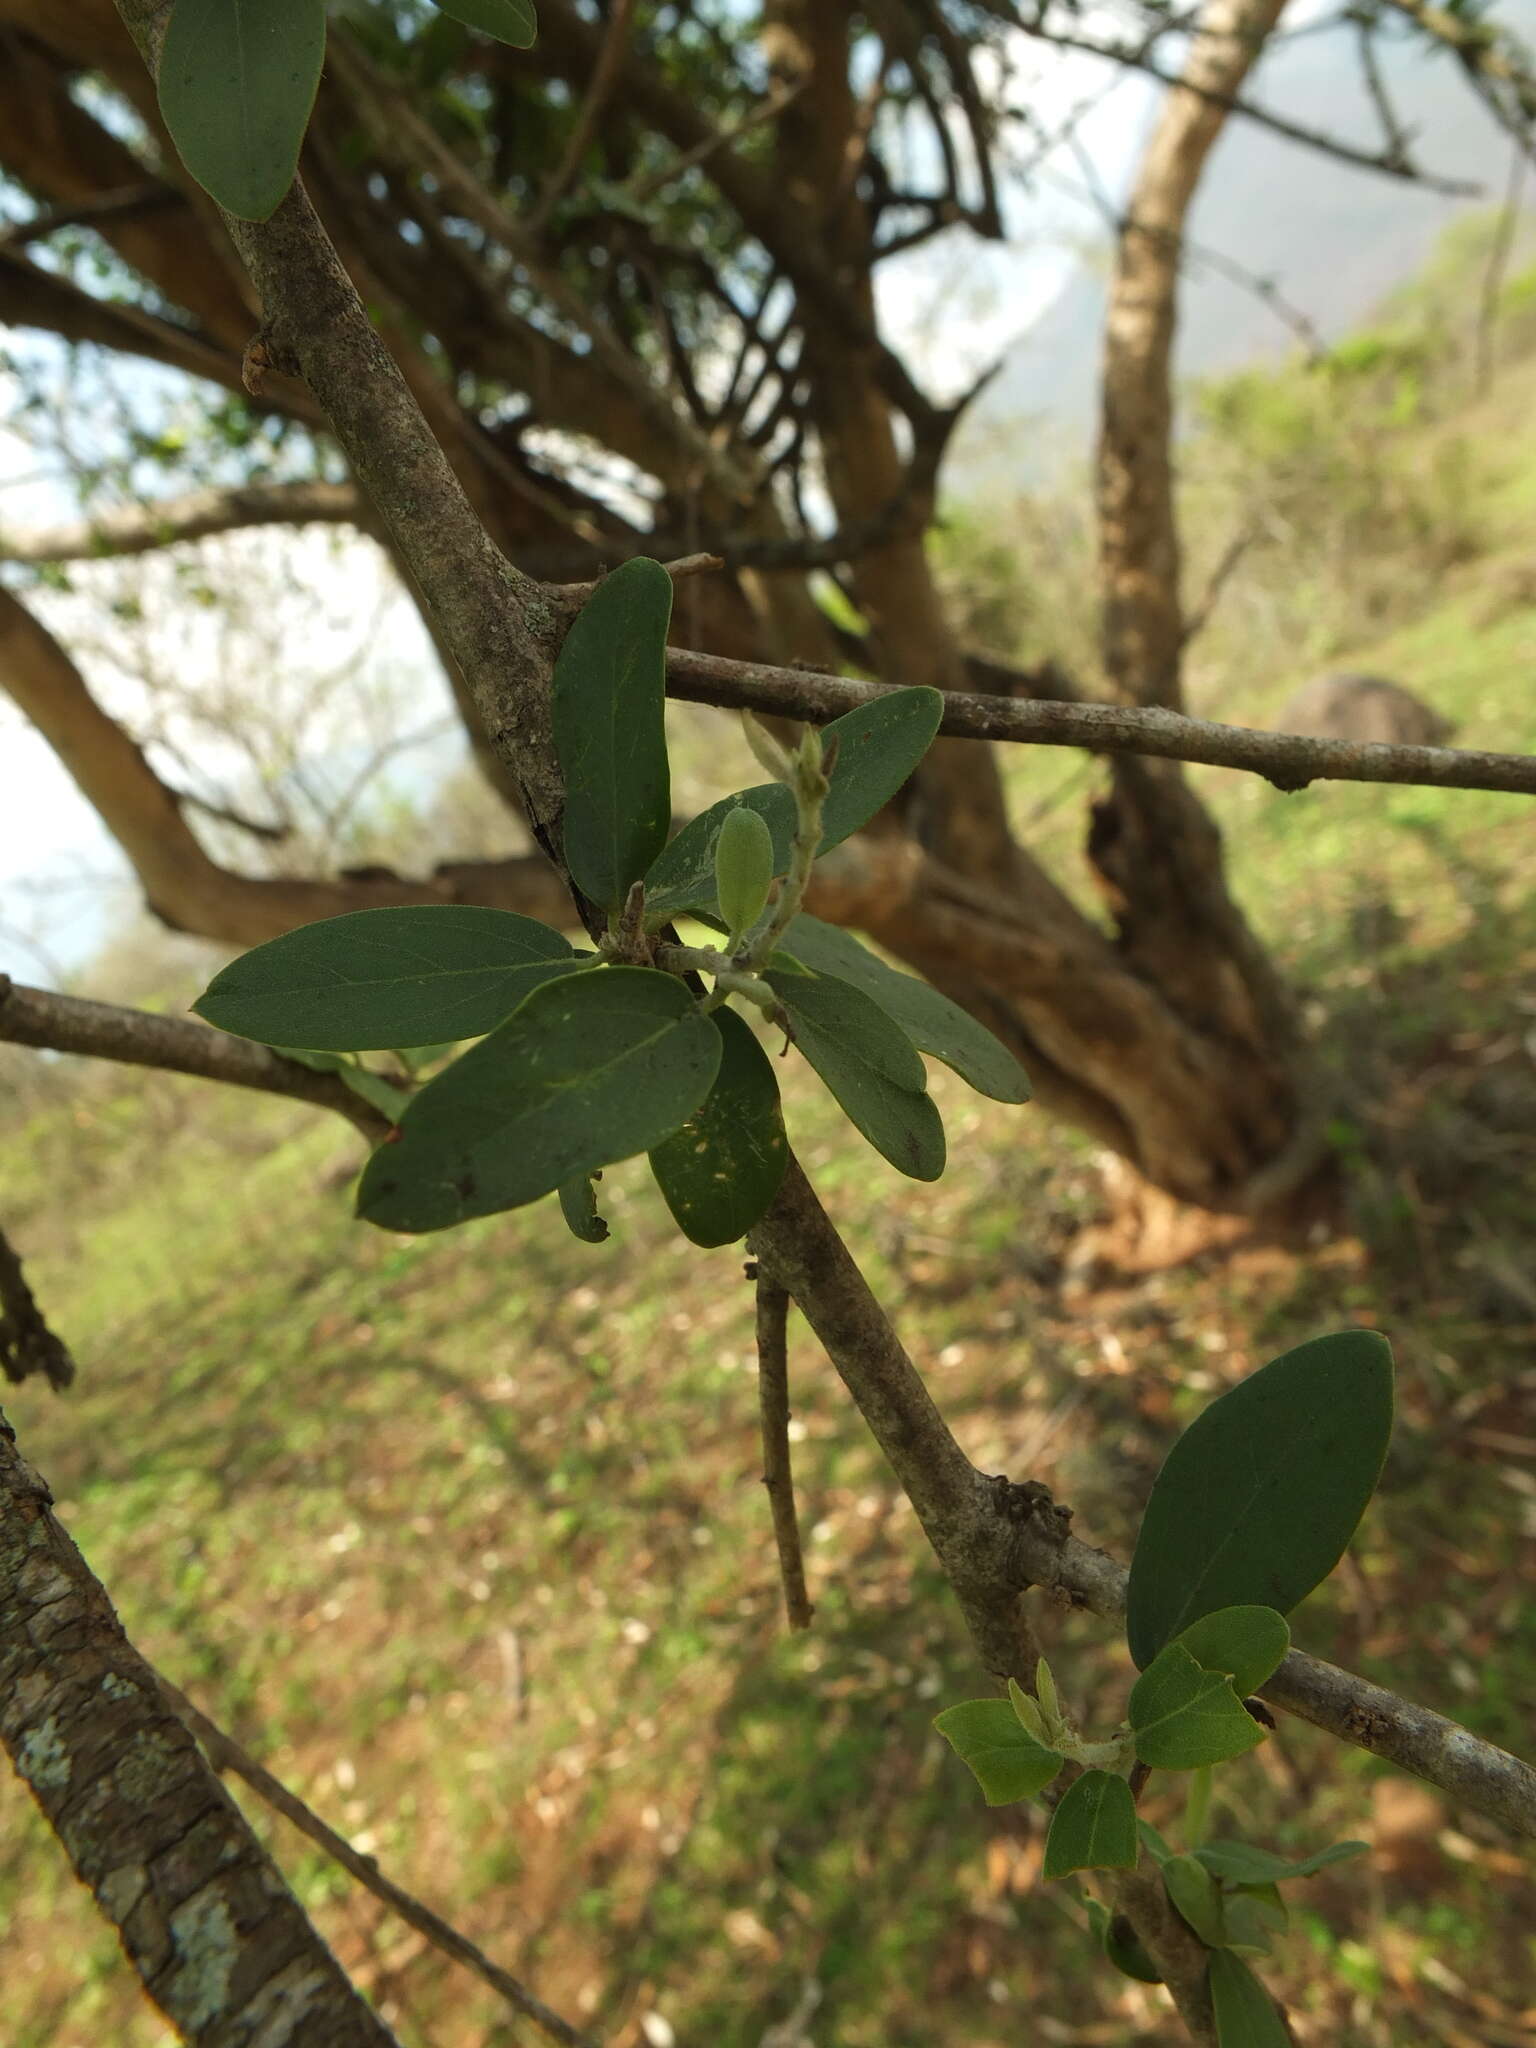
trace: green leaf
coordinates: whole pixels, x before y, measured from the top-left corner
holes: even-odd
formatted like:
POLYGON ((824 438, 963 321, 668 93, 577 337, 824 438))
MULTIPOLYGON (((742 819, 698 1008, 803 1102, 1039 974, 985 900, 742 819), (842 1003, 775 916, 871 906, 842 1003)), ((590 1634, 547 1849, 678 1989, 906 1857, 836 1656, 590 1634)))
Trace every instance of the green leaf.
POLYGON ((799 963, 859 987, 895 1020, 915 1047, 947 1064, 978 1092, 1005 1103, 1022 1103, 1030 1098, 1027 1075, 1005 1046, 983 1025, 927 982, 886 965, 849 933, 802 913, 792 921, 785 938, 799 963))
POLYGON ((1047 1880, 1062 1877, 1080 1869, 1135 1868, 1138 1850, 1135 1804, 1127 1781, 1103 1770, 1085 1771, 1066 1791, 1053 1815, 1044 1851, 1043 1875, 1047 1880))
POLYGON ((278 206, 293 181, 324 58, 326 30, 324 0, 177 0, 166 30, 158 76, 159 105, 164 121, 188 171, 226 211, 248 220, 266 220, 278 206))
POLYGON ((1181 1633, 1177 1640, 1205 1669, 1230 1675, 1234 1690, 1241 1699, 1255 1692, 1276 1670, 1290 1647, 1290 1631, 1284 1618, 1273 1609, 1252 1605, 1223 1608, 1204 1616, 1181 1633))
POLYGON ((1208 1967, 1217 2038, 1221 2048, 1290 2048, 1290 2036, 1266 1990, 1243 1961, 1228 1950, 1213 1951, 1208 1967))
POLYGON ((515 48, 530 48, 536 40, 537 24, 532 0, 435 0, 435 4, 446 14, 459 21, 515 48))
POLYGON ((789 1017, 796 1044, 862 1135, 897 1169, 919 1180, 934 1181, 943 1173, 946 1151, 942 1121, 926 1090, 926 1077, 920 1057, 900 1030, 864 992, 828 976, 769 973, 765 977, 789 1017))
POLYGON ((567 787, 563 850, 573 878, 589 898, 616 914, 633 883, 642 878, 664 846, 670 825, 670 779, 664 724, 665 649, 673 598, 672 580, 660 563, 642 557, 630 560, 602 580, 569 629, 555 666, 552 705, 554 742, 567 787))
POLYGON ((729 935, 741 935, 754 925, 766 905, 773 874, 774 851, 772 834, 761 815, 743 804, 728 809, 717 836, 714 858, 718 904, 729 935))
POLYGON ((788 1152, 777 1083, 771 1063, 748 1024, 731 1009, 713 1014, 724 1047, 719 1070, 709 1095, 686 1123, 650 1151, 651 1168, 673 1217, 691 1242, 716 1247, 740 1239, 762 1216, 777 1192, 787 1164, 788 1152))
POLYGON ((1162 1864, 1162 1878, 1171 1902, 1202 1942, 1213 1948, 1223 1945, 1224 1933, 1222 1896, 1214 1879, 1206 1868, 1191 1855, 1175 1855, 1162 1864))
POLYGON ((282 1045, 271 1048, 283 1056, 297 1061, 315 1071, 335 1074, 356 1094, 376 1108, 393 1123, 398 1123, 412 1097, 410 1093, 345 1055, 331 1051, 282 1045))
POLYGON ((1102 1940, 1103 1952, 1112 1965, 1125 1975, 1143 1983, 1158 1984, 1163 1981, 1160 1972, 1138 1937, 1130 1920, 1123 1914, 1107 1914, 1102 1940))
POLYGON ((1277 1891, 1271 1886, 1263 1893, 1247 1890, 1224 1892, 1222 1900, 1223 1939, 1218 1945, 1242 1954, 1265 1955, 1272 1952, 1273 1940, 1272 1929, 1283 1932, 1288 1924, 1288 1913, 1277 1891))
POLYGON ((526 1204, 579 1176, 648 1149, 685 1122, 709 1092, 721 1058, 721 1035, 678 978, 645 968, 613 967, 539 987, 508 1021, 417 1094, 401 1122, 399 1140, 377 1148, 362 1176, 357 1211, 366 1220, 397 1231, 424 1232, 526 1204))
POLYGON ((1180 1643, 1171 1643, 1157 1657, 1133 1686, 1129 1702, 1129 1719, 1135 1734, 1136 1755, 1142 1762, 1161 1769, 1186 1770, 1235 1758, 1258 1745, 1265 1731, 1247 1713, 1225 1674, 1204 1670, 1180 1643))
POLYGON ((327 1050, 358 1051, 452 1043, 492 1031, 537 985, 585 966, 561 934, 534 920, 498 909, 445 905, 359 911, 305 925, 246 953, 219 973, 194 1007, 199 1014, 224 1030, 269 1044, 296 1043, 327 1050))
POLYGON ((595 1244, 607 1241, 610 1235, 608 1223, 598 1212, 594 1174, 584 1174, 561 1183, 557 1191, 560 1207, 565 1221, 574 1236, 586 1243, 595 1244))
POLYGON ((1065 1759, 1040 1744, 1023 1728, 1008 1700, 985 1699, 967 1702, 945 1710, 935 1718, 934 1725, 975 1775, 988 1805, 1004 1805, 1034 1796, 1055 1778, 1065 1759))
POLYGON ((1227 1881, 1243 1885, 1262 1885, 1307 1877, 1331 1865, 1368 1852, 1368 1844, 1354 1839, 1334 1844, 1305 1859, 1290 1861, 1244 1843, 1213 1841, 1203 1844, 1195 1853, 1213 1874, 1227 1881))
POLYGON ((1379 1477, 1392 1426, 1392 1353, 1385 1339, 1374 1332, 1351 1331, 1315 1339, 1273 1360, 1212 1403, 1175 1443, 1154 1484, 1131 1565, 1126 1629, 1132 1656, 1144 1668, 1166 1643, 1204 1615, 1235 1605, 1262 1604, 1286 1616, 1331 1571, 1347 1546, 1379 1477))
POLYGON ((1165 1839, 1153 1824, 1143 1818, 1138 1818, 1138 1834, 1142 1843, 1160 1866, 1166 1863, 1174 1852, 1165 1839))
MULTIPOLYGON (((922 687, 891 692, 837 719, 822 730, 823 754, 835 738, 838 748, 824 810, 820 852, 827 852, 865 824, 902 787, 930 745, 944 707, 940 692, 922 687)), ((714 852, 716 837, 727 810, 739 804, 757 812, 768 825, 773 844, 773 874, 782 875, 788 870, 796 819, 794 798, 782 784, 757 785, 718 803, 686 825, 656 859, 647 878, 647 927, 654 928, 683 910, 715 908, 714 852)))

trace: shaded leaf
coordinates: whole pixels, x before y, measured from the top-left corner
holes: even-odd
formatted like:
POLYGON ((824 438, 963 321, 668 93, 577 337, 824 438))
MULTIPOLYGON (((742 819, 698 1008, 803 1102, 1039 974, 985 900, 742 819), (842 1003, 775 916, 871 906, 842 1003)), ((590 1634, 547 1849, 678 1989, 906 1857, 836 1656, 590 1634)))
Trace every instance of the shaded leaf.
POLYGON ((967 1702, 943 1711, 933 1723, 975 1775, 988 1805, 1010 1804, 1034 1796, 1055 1778, 1065 1759, 1037 1742, 1022 1726, 1010 1703, 1004 1700, 987 1699, 967 1702))
POLYGON ((1225 1935, 1222 1898, 1215 1880, 1207 1869, 1191 1855, 1174 1855, 1162 1864, 1162 1878, 1172 1903, 1195 1934, 1209 1947, 1221 1946, 1225 1935))
POLYGON ((1209 1965, 1209 1979, 1219 2048, 1290 2048, 1290 2036, 1266 1990, 1243 1961, 1228 1950, 1213 1951, 1209 1965))
POLYGON ((1277 1912, 1271 1906, 1268 1896, 1244 1890, 1230 1891, 1223 1895, 1222 1910, 1223 1940, 1219 1945, 1246 1955, 1266 1955, 1273 1951, 1273 1930, 1284 1932, 1288 1922, 1288 1913, 1278 1893, 1270 1886, 1277 1912))
POLYGON ((1219 1878, 1242 1885, 1262 1885, 1307 1877, 1331 1865, 1368 1852, 1369 1845, 1356 1839, 1333 1844, 1305 1859, 1290 1861, 1244 1843, 1215 1841, 1206 1842, 1194 1853, 1219 1878))
POLYGON ((926 1090, 926 1075, 919 1055, 895 1023, 863 992, 829 976, 770 973, 764 976, 790 1018, 796 1044, 862 1135, 896 1168, 914 1178, 931 1182, 943 1174, 946 1152, 942 1121, 926 1090))
POLYGON ((686 1123, 650 1151, 650 1165, 669 1209, 686 1236, 702 1246, 716 1246, 738 1240, 759 1220, 777 1192, 787 1164, 788 1150, 777 1084, 772 1065, 747 1022, 728 1007, 713 1014, 723 1045, 720 1068, 708 1096, 686 1123))
POLYGON ((323 0, 177 0, 165 32, 158 77, 160 112, 189 173, 229 212, 247 220, 266 220, 291 186, 322 69, 326 29, 323 0))
POLYGON ((444 905, 365 910, 307 924, 249 951, 218 973, 193 1008, 223 1030, 270 1044, 296 1043, 324 1050, 361 1051, 450 1044, 494 1030, 541 983, 586 965, 561 934, 535 920, 492 908, 444 905))
POLYGON ((886 965, 849 933, 803 913, 793 920, 784 937, 795 960, 819 972, 830 974, 863 990, 899 1025, 916 1049, 940 1059, 983 1095, 1010 1104, 1029 1100, 1028 1076, 1006 1047, 983 1025, 929 983, 886 965))
POLYGON ((1159 1768, 1186 1770, 1240 1756, 1263 1740, 1264 1731, 1247 1713, 1225 1674, 1206 1670, 1178 1643, 1168 1644, 1133 1686, 1129 1702, 1129 1718, 1135 1737, 1136 1754, 1143 1763, 1159 1768))
POLYGON ((377 1109, 393 1123, 398 1123, 413 1096, 385 1077, 360 1065, 354 1060, 334 1051, 274 1045, 273 1050, 316 1071, 335 1074, 356 1094, 377 1109))
POLYGON ((1175 1443, 1154 1484, 1133 1558, 1128 1588, 1127 1635, 1134 1661, 1146 1667, 1166 1642, 1203 1616, 1221 1608, 1257 1603, 1287 1615, 1333 1568, 1351 1538, 1378 1479, 1392 1425, 1392 1355, 1387 1341, 1376 1333, 1356 1330, 1319 1338, 1283 1354, 1213 1402, 1175 1443))
POLYGON ((1276 1671, 1290 1646, 1290 1631, 1284 1618, 1270 1607, 1236 1606, 1213 1611, 1182 1632, 1176 1640, 1206 1669, 1228 1674, 1240 1699, 1254 1693, 1276 1671))
POLYGON ((1138 1840, 1134 1799, 1126 1780, 1100 1769, 1085 1771, 1065 1792, 1052 1818, 1044 1853, 1043 1876, 1048 1879, 1063 1877, 1081 1869, 1134 1868, 1137 1860, 1138 1840))
POLYGON ((709 1091, 721 1058, 721 1036, 712 1020, 699 1011, 682 981, 652 969, 616 966, 547 985, 534 991, 516 1014, 417 1094, 401 1122, 398 1142, 379 1147, 364 1170, 357 1212, 383 1228, 427 1232, 530 1202, 568 1181, 650 1148, 686 1121, 709 1091))
POLYGON ((1091 1929, 1103 1953, 1113 1966, 1129 1977, 1145 1983, 1162 1983, 1161 1975, 1140 1941, 1131 1922, 1122 1914, 1113 1914, 1097 1899, 1089 1897, 1085 1900, 1091 1929))
POLYGON ((554 743, 567 786, 563 852, 574 880, 592 901, 616 913, 663 848, 670 825, 670 776, 664 727, 665 648, 673 600, 672 580, 660 563, 642 557, 629 560, 601 581, 568 631, 555 666, 552 700, 554 743))
POLYGON ((514 48, 529 48, 535 43, 537 28, 535 10, 531 0, 433 0, 445 14, 514 48))
POLYGON ((562 1182, 557 1191, 560 1207, 565 1221, 574 1236, 586 1243, 595 1244, 607 1241, 610 1235, 609 1225, 598 1212, 594 1174, 583 1174, 573 1179, 562 1182))

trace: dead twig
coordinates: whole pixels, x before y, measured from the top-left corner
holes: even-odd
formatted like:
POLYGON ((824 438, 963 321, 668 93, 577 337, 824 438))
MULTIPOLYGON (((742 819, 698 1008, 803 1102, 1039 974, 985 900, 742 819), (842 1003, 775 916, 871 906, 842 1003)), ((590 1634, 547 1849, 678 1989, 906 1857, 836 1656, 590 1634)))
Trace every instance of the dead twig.
POLYGON ((787 1368, 788 1293, 758 1268, 756 1272, 756 1339, 759 1369, 759 1394, 764 1468, 763 1481, 769 1498, 788 1623, 792 1631, 809 1628, 814 1610, 808 1598, 794 1492, 789 1435, 790 1413, 787 1368))

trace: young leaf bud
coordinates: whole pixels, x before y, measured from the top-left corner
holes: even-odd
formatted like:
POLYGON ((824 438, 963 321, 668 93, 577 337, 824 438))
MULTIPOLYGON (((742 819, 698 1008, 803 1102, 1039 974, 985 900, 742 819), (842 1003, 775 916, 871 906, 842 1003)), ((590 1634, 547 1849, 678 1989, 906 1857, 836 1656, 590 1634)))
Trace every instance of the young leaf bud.
POLYGON ((764 819, 755 811, 741 804, 728 811, 718 833, 715 849, 715 872, 720 911, 733 937, 745 932, 758 918, 766 904, 773 875, 774 858, 772 836, 764 819))

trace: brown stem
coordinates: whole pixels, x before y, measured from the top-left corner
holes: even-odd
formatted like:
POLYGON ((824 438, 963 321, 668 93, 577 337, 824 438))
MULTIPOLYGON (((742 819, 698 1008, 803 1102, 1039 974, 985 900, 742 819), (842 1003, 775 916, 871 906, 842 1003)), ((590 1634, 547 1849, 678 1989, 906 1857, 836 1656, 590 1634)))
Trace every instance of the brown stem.
POLYGON ((50 1328, 24 1276, 21 1261, 4 1232, 0 1230, 0 1369, 12 1383, 20 1383, 34 1375, 44 1377, 55 1391, 63 1391, 75 1378, 76 1365, 67 1347, 50 1328))
POLYGON ((788 1293, 759 1269, 756 1282, 756 1340, 759 1370, 759 1395, 764 1467, 763 1482, 769 1498, 788 1623, 792 1631, 809 1628, 814 1611, 807 1592, 794 1489, 788 1428, 790 1419, 787 1354, 788 1293))

